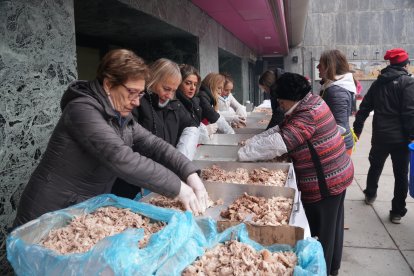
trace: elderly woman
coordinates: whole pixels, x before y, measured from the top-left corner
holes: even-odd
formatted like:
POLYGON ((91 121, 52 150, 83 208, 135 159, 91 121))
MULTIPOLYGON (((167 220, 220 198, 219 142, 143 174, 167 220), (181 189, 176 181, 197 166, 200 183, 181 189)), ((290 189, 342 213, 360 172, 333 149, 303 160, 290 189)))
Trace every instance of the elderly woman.
POLYGON ((225 118, 218 113, 218 98, 222 91, 224 86, 225 78, 223 75, 216 73, 209 73, 203 80, 197 96, 200 100, 200 104, 202 111, 203 122, 207 124, 212 124, 217 123, 217 130, 219 133, 230 134, 234 134, 234 131, 230 125, 226 122, 225 118))
POLYGON ((175 62, 161 57, 150 66, 150 76, 147 86, 147 94, 142 98, 140 106, 135 108, 132 113, 137 121, 144 127, 155 135, 163 139, 175 147, 187 157, 191 160, 197 147, 199 132, 197 128, 200 124, 188 117, 187 111, 183 105, 179 100, 175 99, 176 91, 182 80, 179 66, 175 62))
POLYGON ((109 193, 115 179, 119 177, 135 185, 146 188, 169 197, 178 197, 188 209, 197 212, 202 211, 206 204, 206 191, 196 172, 197 168, 172 146, 149 132, 132 120, 131 110, 140 104, 140 99, 144 94, 145 80, 148 74, 147 68, 142 59, 129 50, 117 49, 109 52, 104 56, 99 66, 96 81, 77 81, 71 84, 63 96, 61 102, 62 115, 51 137, 47 148, 38 166, 32 175, 21 197, 14 226, 18 226, 38 217, 45 213, 67 207, 103 193, 109 193), (134 152, 131 147, 134 143, 138 151, 134 152))
POLYGON ((350 71, 349 64, 344 54, 338 50, 327 50, 322 53, 319 63, 317 67, 319 71, 319 76, 322 80, 322 85, 320 94, 331 110, 338 125, 345 129, 343 135, 348 155, 351 155, 354 144, 353 136, 350 129, 349 118, 352 114, 352 106, 356 91, 356 84, 353 75, 350 71))
POLYGON ((337 275, 340 267, 343 246, 344 202, 346 190, 353 180, 354 170, 350 157, 346 154, 344 142, 337 128, 336 121, 326 103, 319 97, 309 92, 311 88, 307 80, 301 75, 290 73, 285 73, 276 81, 277 87, 277 98, 281 108, 285 113, 285 119, 281 124, 251 138, 239 151, 239 159, 243 161, 251 161, 271 159, 287 152, 293 161, 302 201, 310 226, 312 236, 317 236, 323 247, 328 271, 332 275, 337 275))

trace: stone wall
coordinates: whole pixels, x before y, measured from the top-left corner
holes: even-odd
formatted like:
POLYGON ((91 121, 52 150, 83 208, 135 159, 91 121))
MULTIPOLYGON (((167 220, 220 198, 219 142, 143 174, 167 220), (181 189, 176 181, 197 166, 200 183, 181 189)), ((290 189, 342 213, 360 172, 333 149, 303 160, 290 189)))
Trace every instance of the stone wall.
MULTIPOLYGON (((314 0, 310 2, 303 45, 291 50, 289 56, 285 57, 285 66, 286 70, 306 75, 312 77, 312 59, 318 61, 321 53, 328 49, 338 49, 344 52, 349 60, 382 60, 386 50, 395 47, 405 48, 414 59, 414 1, 409 0, 314 0), (298 56, 298 63, 292 63, 292 56, 298 56), (354 50, 357 56, 353 56, 354 50), (379 54, 374 54, 378 50, 379 54)), ((373 81, 363 81, 364 91, 368 89, 373 81)), ((315 81, 315 88, 318 89, 319 85, 315 81)))
POLYGON ((77 78, 75 55, 75 35, 73 5, 72 1, 57 0, 53 1, 41 0, 26 1, 21 0, 0 1, 0 153, 0 245, 0 275, 6 275, 5 250, 4 246, 6 229, 11 226, 22 190, 45 149, 51 133, 60 115, 59 102, 62 95, 69 82, 77 78))

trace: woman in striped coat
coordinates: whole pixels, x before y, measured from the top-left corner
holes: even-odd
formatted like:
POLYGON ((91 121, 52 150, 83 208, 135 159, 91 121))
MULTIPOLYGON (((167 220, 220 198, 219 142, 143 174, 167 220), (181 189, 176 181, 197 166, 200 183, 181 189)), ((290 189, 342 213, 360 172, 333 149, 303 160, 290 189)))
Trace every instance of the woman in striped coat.
POLYGON ((245 146, 240 149, 238 154, 241 161, 253 161, 271 159, 287 152, 292 159, 298 182, 298 188, 301 192, 301 197, 309 223, 312 236, 317 236, 323 247, 327 266, 327 272, 332 275, 336 275, 340 267, 343 246, 344 200, 347 187, 352 183, 354 172, 352 161, 346 153, 345 146, 337 127, 335 119, 326 103, 320 97, 310 93, 311 88, 307 80, 301 75, 290 73, 285 73, 277 81, 277 97, 280 106, 285 113, 285 119, 280 125, 272 128, 248 140, 245 146))

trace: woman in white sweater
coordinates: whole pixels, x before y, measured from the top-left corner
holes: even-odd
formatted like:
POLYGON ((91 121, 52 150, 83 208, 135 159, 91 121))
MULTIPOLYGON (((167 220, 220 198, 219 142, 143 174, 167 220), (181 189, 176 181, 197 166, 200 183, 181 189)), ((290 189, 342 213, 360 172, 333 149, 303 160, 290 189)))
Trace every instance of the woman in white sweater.
POLYGON ((230 75, 223 73, 219 73, 225 77, 224 87, 218 99, 218 107, 219 113, 225 117, 226 121, 232 124, 245 124, 246 118, 247 116, 246 107, 240 104, 231 93, 234 86, 234 82, 230 75))

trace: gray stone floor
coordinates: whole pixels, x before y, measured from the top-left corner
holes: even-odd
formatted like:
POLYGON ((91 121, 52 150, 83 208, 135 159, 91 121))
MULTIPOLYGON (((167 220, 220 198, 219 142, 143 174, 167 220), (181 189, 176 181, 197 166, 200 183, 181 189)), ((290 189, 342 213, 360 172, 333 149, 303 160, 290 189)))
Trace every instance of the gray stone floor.
MULTIPOLYGON (((378 197, 372 206, 365 205, 363 190, 365 186, 369 166, 368 157, 370 147, 372 115, 367 120, 361 137, 352 156, 355 168, 355 180, 347 190, 345 205, 345 226, 344 249, 342 263, 339 275, 357 275, 366 276, 391 275, 395 276, 406 275, 414 275, 414 199, 407 195, 407 206, 408 212, 399 225, 392 224, 388 218, 393 192, 394 181, 391 160, 388 158, 379 182, 378 197)), ((353 123, 353 116, 349 122, 353 123)))

